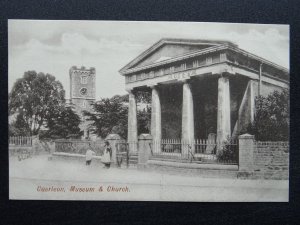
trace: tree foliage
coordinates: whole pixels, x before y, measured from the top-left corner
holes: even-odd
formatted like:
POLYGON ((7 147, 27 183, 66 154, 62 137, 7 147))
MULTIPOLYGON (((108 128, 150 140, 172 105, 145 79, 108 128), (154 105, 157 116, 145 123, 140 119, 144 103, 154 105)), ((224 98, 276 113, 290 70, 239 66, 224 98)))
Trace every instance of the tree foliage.
POLYGON ((262 96, 258 96, 255 101, 256 111, 254 122, 248 127, 248 132, 255 135, 256 140, 265 141, 289 141, 289 94, 288 90, 284 90, 281 92, 275 91, 266 97, 262 96))
POLYGON ((24 118, 22 114, 18 114, 15 120, 9 123, 9 136, 29 136, 30 134, 30 128, 24 119, 24 118))
POLYGON ((151 108, 147 106, 147 107, 142 110, 140 110, 137 112, 138 128, 138 132, 139 134, 144 133, 150 133, 151 125, 151 108))
POLYGON ((119 97, 114 96, 114 97, 110 99, 108 98, 104 98, 98 101, 93 104, 93 112, 84 111, 84 114, 88 121, 92 121, 91 125, 95 127, 94 132, 95 133, 102 138, 105 138, 108 134, 113 133, 118 133, 122 138, 127 138, 127 131, 128 109, 122 102, 119 97))
MULTIPOLYGON (((111 98, 104 98, 96 102, 93 106, 93 112, 89 112, 85 111, 84 114, 86 116, 87 120, 92 121, 91 125, 95 128, 92 132, 103 138, 105 138, 108 134, 115 133, 119 134, 122 138, 127 139, 128 121, 128 95, 116 95, 111 98)), ((151 111, 151 107, 147 105, 143 110, 137 110, 138 129, 138 133, 150 133, 151 111)), ((148 101, 146 96, 140 97, 143 95, 137 95, 137 102, 141 102, 148 101)))
POLYGON ((31 133, 27 135, 37 135, 41 127, 44 123, 46 119, 50 114, 50 112, 57 111, 65 102, 65 92, 61 83, 55 79, 55 77, 49 74, 39 73, 38 74, 34 71, 29 71, 24 73, 24 76, 16 81, 9 95, 9 115, 18 115, 17 122, 17 126, 22 123, 23 128, 28 130, 31 133))
POLYGON ((79 126, 81 122, 80 116, 75 113, 77 112, 74 112, 72 107, 68 107, 62 106, 57 109, 57 110, 50 113, 46 120, 46 126, 48 129, 41 137, 41 138, 45 137, 46 138, 77 138, 83 135, 83 133, 80 129, 79 126))

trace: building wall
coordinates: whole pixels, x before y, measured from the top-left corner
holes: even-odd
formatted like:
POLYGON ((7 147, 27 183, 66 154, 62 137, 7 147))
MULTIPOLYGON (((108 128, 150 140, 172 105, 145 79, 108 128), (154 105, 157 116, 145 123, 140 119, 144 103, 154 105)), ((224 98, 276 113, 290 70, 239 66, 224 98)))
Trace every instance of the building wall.
POLYGON ((165 139, 180 139, 181 137, 181 129, 182 123, 181 125, 182 117, 182 84, 178 84, 180 85, 166 85, 159 89, 161 104, 161 112, 162 134, 162 138, 165 139))
POLYGON ((217 133, 217 103, 218 99, 217 95, 218 91, 218 84, 216 78, 209 79, 196 79, 192 80, 192 89, 194 104, 194 109, 195 131, 195 139, 207 139, 209 133, 217 133))
MULTIPOLYGON (((277 91, 281 92, 283 89, 280 87, 270 84, 263 82, 262 81, 261 95, 266 96, 270 94, 275 91, 277 91)), ((258 86, 258 82, 256 82, 257 84, 258 86)))

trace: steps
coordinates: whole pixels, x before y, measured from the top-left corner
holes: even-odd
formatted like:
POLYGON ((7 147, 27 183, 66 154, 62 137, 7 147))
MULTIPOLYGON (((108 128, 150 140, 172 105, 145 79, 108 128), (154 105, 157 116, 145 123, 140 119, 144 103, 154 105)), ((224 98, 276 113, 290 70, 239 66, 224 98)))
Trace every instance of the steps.
POLYGON ((166 161, 172 162, 187 163, 216 163, 216 160, 207 158, 196 157, 192 159, 193 158, 188 158, 184 159, 180 157, 176 156, 171 157, 173 156, 159 155, 155 155, 150 157, 151 160, 166 161))
POLYGON ((130 153, 129 156, 129 165, 137 165, 138 161, 138 153, 130 153))

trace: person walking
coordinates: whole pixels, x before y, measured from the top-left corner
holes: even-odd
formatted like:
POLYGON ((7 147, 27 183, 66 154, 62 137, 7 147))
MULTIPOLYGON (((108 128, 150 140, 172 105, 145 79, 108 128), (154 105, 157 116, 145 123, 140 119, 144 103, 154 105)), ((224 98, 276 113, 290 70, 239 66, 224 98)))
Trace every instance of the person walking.
POLYGON ((94 154, 95 156, 95 153, 92 149, 91 144, 89 144, 88 150, 86 152, 86 164, 88 167, 91 163, 93 156, 94 154))
POLYGON ((103 167, 108 169, 110 168, 112 153, 112 149, 109 142, 107 141, 105 141, 105 144, 104 148, 105 148, 102 156, 102 160, 101 160, 104 165, 106 165, 103 167))

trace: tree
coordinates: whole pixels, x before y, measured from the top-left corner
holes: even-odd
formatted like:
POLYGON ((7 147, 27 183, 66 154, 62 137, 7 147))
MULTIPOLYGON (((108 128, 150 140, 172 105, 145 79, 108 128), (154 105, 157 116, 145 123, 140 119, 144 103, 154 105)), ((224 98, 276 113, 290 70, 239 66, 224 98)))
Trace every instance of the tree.
POLYGON ((139 134, 144 133, 150 133, 151 125, 151 108, 147 106, 146 108, 142 110, 138 110, 137 112, 138 128, 138 132, 139 134))
POLYGON ((123 104, 118 97, 114 96, 114 97, 110 99, 108 98, 104 98, 98 101, 93 104, 93 112, 84 111, 84 115, 86 116, 87 120, 92 121, 91 125, 95 127, 94 133, 103 138, 105 138, 108 134, 113 133, 118 133, 122 137, 126 139, 127 137, 127 133, 128 107, 123 104))
POLYGON ((65 92, 61 83, 55 79, 55 77, 49 74, 39 73, 38 74, 34 71, 29 71, 24 73, 24 76, 16 81, 9 96, 9 115, 17 115, 22 118, 22 123, 23 121, 25 127, 29 129, 30 133, 29 135, 36 135, 45 121, 50 112, 57 111, 65 102, 65 92))
POLYGON ((50 113, 46 120, 47 125, 45 126, 49 129, 42 135, 42 139, 43 137, 54 138, 68 138, 72 137, 77 138, 81 136, 82 136, 83 132, 80 130, 79 126, 81 122, 80 116, 78 115, 74 112, 72 107, 68 107, 62 106, 56 111, 50 113))
POLYGON ((18 114, 16 117, 16 119, 10 123, 9 124, 9 136, 29 136, 30 134, 30 129, 28 125, 24 119, 23 115, 22 114, 18 114))
MULTIPOLYGON (((95 128, 93 132, 104 139, 108 134, 112 133, 116 133, 125 139, 127 138, 128 120, 128 95, 116 95, 111 98, 104 98, 94 104, 93 107, 94 112, 84 112, 84 114, 88 120, 92 121, 91 125, 95 128)), ((151 106, 147 105, 143 110, 137 110, 138 129, 138 133, 150 133, 151 113, 151 106)), ((148 104, 151 99, 151 95, 148 93, 138 92, 136 94, 137 102, 140 103, 148 104)))
POLYGON ((256 111, 254 121, 249 127, 247 132, 251 133, 251 134, 255 135, 256 139, 262 141, 289 141, 289 93, 286 89, 281 92, 275 91, 266 97, 262 96, 258 96, 255 101, 256 111))

